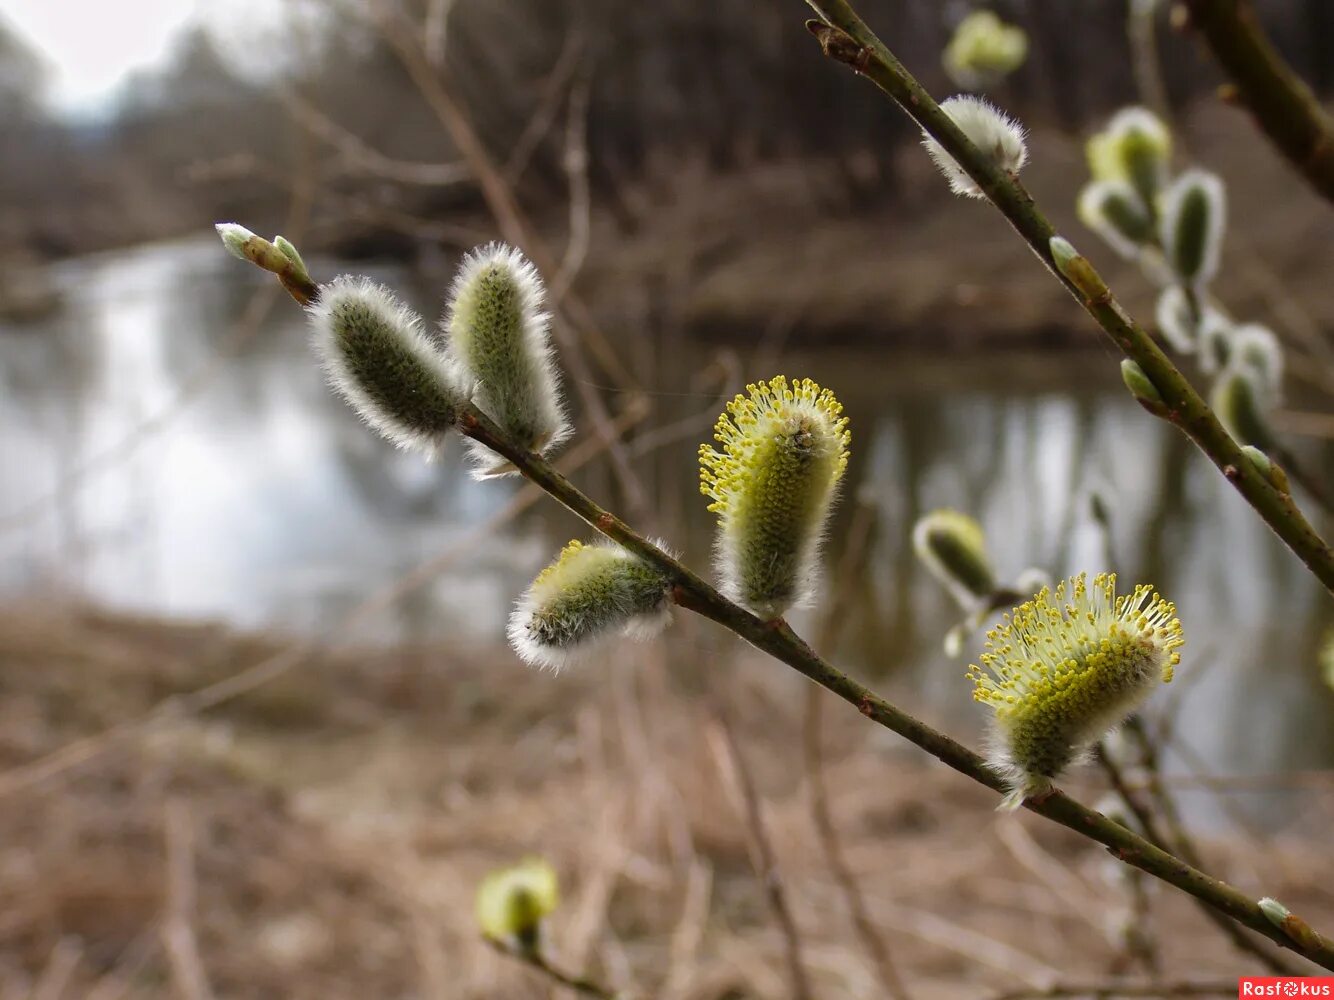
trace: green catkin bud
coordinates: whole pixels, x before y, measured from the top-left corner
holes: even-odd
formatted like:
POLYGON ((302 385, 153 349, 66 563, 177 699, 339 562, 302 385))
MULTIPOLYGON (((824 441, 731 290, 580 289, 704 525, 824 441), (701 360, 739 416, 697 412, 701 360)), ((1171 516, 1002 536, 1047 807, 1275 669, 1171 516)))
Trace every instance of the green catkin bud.
POLYGON ((977 90, 996 84, 1022 65, 1028 55, 1028 37, 1022 28, 1007 24, 991 11, 978 10, 970 13, 960 21, 942 56, 942 63, 948 75, 958 86, 971 90, 977 90))
POLYGON ((1236 365, 1247 368, 1257 376, 1258 385, 1276 402, 1280 392, 1283 378, 1284 362, 1283 352, 1277 337, 1269 328, 1259 324, 1243 324, 1233 329, 1230 346, 1231 356, 1236 365))
POLYGON ((1166 412, 1167 407, 1159 391, 1138 363, 1130 359, 1124 359, 1120 366, 1123 382, 1138 402, 1151 413, 1161 416, 1166 412))
POLYGON ((1267 421, 1263 391, 1257 386, 1255 374, 1243 368, 1231 367, 1223 372, 1215 384, 1210 396, 1210 404, 1229 434, 1241 445, 1251 445, 1265 452, 1273 451, 1276 441, 1267 421))
POLYGON ((1056 776, 1124 718, 1162 681, 1170 681, 1184 641, 1174 607, 1146 585, 1137 586, 1131 594, 1116 596, 1114 574, 1099 574, 1089 586, 1083 573, 1015 608, 988 632, 980 666, 970 665, 968 676, 975 683, 974 698, 994 709, 994 742, 990 763, 1013 789, 999 808, 1016 809, 1027 796, 1047 791, 1056 776))
POLYGON ((615 543, 603 542, 588 545, 572 540, 552 563, 538 575, 518 603, 510 619, 507 634, 517 654, 529 664, 558 669, 587 655, 605 640, 620 634, 642 640, 657 634, 670 623, 669 582, 658 570, 615 543))
POLYGON ((1154 219, 1132 186, 1122 181, 1092 181, 1081 190, 1077 205, 1077 212, 1081 222, 1097 234, 1121 257, 1133 260, 1140 255, 1144 247, 1154 236, 1154 219))
POLYGON ((1216 374, 1228 366, 1233 355, 1234 328, 1231 322, 1223 313, 1213 309, 1206 309, 1199 325, 1199 359, 1201 370, 1208 375, 1216 374))
POLYGON ((555 871, 547 861, 530 857, 518 865, 492 872, 480 883, 475 902, 475 916, 482 934, 488 939, 509 945, 516 945, 527 952, 534 952, 539 944, 541 921, 556 909, 559 902, 558 878, 555 871))
POLYGON ((1241 450, 1274 488, 1281 492, 1290 493, 1290 484, 1286 473, 1283 468, 1275 463, 1262 451, 1252 445, 1244 445, 1241 450))
POLYGON ((1172 149, 1172 137, 1167 127, 1154 113, 1143 107, 1128 107, 1115 114, 1104 130, 1090 138, 1085 148, 1091 174, 1095 181, 1114 181, 1129 185, 1152 216, 1157 196, 1167 181, 1172 149))
POLYGON ((1206 285, 1216 275, 1225 225, 1226 201, 1224 185, 1216 175, 1200 170, 1189 170, 1180 175, 1165 193, 1162 202, 1160 239, 1169 266, 1182 284, 1194 287, 1206 285))
MULTIPOLYGON (((459 267, 443 322, 448 354, 475 405, 499 425, 514 444, 545 455, 566 438, 570 431, 563 409, 549 337, 549 317, 544 311, 544 287, 535 267, 516 250, 494 242, 467 255, 459 267)), ((479 443, 468 441, 477 479, 515 473, 510 464, 479 443)))
POLYGON ((1157 300, 1155 316, 1159 332, 1173 349, 1183 354, 1192 354, 1197 349, 1198 329, 1195 315, 1186 291, 1179 286, 1172 285, 1164 289, 1157 300))
POLYGON ((917 521, 912 535, 915 552, 930 571, 949 591, 965 610, 971 609, 996 591, 996 577, 987 554, 985 535, 981 526, 975 519, 954 510, 940 509, 926 514, 917 521))
MULTIPOLYGON (((978 149, 989 157, 998 168, 1012 174, 1017 174, 1027 161, 1028 156, 1023 126, 986 101, 969 95, 958 95, 942 102, 940 108, 978 149)), ((986 195, 938 141, 924 132, 923 144, 926 150, 948 181, 951 191, 962 196, 981 198, 986 195)))
POLYGON ((747 393, 732 400, 715 425, 715 440, 723 446, 721 453, 707 444, 700 447, 701 492, 713 501, 708 509, 718 515, 719 529, 715 548, 717 569, 725 595, 768 620, 811 599, 816 583, 820 543, 837 488, 847 465, 850 436, 841 405, 830 391, 805 378, 791 382, 780 375, 766 382, 747 386, 747 393))
POLYGON ((313 344, 332 386, 344 397, 371 427, 399 446, 436 455, 463 405, 450 364, 423 331, 421 318, 384 287, 366 278, 343 276, 321 287, 319 298, 307 308, 313 334, 313 344))

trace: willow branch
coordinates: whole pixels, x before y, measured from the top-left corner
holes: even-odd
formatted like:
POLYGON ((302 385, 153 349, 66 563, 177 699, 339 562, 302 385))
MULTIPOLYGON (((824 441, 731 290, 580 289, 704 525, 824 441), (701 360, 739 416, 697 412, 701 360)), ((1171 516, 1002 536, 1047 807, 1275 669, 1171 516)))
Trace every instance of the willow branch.
POLYGON ((1250 110, 1255 121, 1277 149, 1322 197, 1334 203, 1334 124, 1307 85, 1284 60, 1261 30, 1250 0, 1185 0, 1192 24, 1199 29, 1211 51, 1234 85, 1236 98, 1250 110))
MULTIPOLYGON (((508 459, 520 473, 589 525, 655 567, 671 581, 674 603, 717 623, 854 706, 869 719, 893 731, 957 771, 998 792, 1007 792, 1005 782, 978 754, 882 698, 817 655, 782 619, 764 621, 721 595, 712 585, 581 492, 545 459, 513 445, 489 418, 472 406, 461 416, 460 431, 508 459)), ((1024 807, 1107 847, 1115 857, 1200 899, 1235 920, 1334 972, 1334 943, 1311 931, 1294 940, 1267 920, 1254 899, 1164 851, 1113 820, 1056 790, 1049 795, 1029 798, 1024 807)))
MULTIPOLYGON (((1104 748, 1097 757, 1113 789, 1133 815, 1148 839, 1161 848, 1171 851, 1194 866, 1199 866, 1201 861, 1192 841, 1180 827, 1174 804, 1164 805, 1163 799, 1156 800, 1172 834, 1166 833, 1158 823, 1158 817, 1130 789, 1120 768, 1104 748)), ((1251 955, 1272 972, 1285 975, 1298 975, 1302 970, 1281 956, 1273 954, 1255 941, 1236 923, 1225 918, 1213 907, 1196 900, 1205 915, 1229 940, 1238 950, 1251 955)))
POLYGON ((518 961, 544 976, 551 981, 579 995, 597 998, 597 1000, 621 1000, 622 995, 589 978, 569 973, 553 965, 544 957, 536 951, 509 947, 500 942, 487 938, 485 940, 500 954, 518 961))
POLYGON ((1143 328, 1130 318, 1090 263, 1080 256, 1063 274, 1053 259, 1050 244, 1057 231, 1017 178, 995 165, 990 157, 971 143, 936 102, 858 16, 846 0, 806 0, 825 21, 808 24, 828 56, 867 77, 895 101, 956 160, 1036 254, 1126 356, 1138 363, 1158 390, 1165 403, 1159 415, 1175 425, 1198 446, 1281 539, 1329 590, 1334 590, 1334 553, 1297 508, 1290 495, 1274 488, 1222 426, 1212 409, 1143 328))

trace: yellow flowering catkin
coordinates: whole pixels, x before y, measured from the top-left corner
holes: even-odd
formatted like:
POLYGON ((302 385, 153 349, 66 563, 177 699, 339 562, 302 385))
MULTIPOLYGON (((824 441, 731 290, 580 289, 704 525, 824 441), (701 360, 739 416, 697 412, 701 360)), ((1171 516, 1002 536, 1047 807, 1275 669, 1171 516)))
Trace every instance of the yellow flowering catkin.
POLYGON ((1028 795, 1042 793, 1065 767, 1132 712, 1160 681, 1170 682, 1184 641, 1175 606, 1146 585, 1137 586, 1130 594, 1116 595, 1114 574, 1099 574, 1089 584, 1084 573, 1049 589, 1044 587, 1032 600, 1017 607, 988 633, 980 665, 971 665, 967 674, 974 684, 974 699, 995 709, 992 766, 1009 781, 1012 791, 1000 808, 1017 808, 1028 795))
POLYGON ((585 655, 603 640, 619 634, 638 639, 648 639, 670 624, 669 582, 658 570, 612 541, 587 544, 575 540, 566 545, 557 558, 538 575, 515 607, 508 626, 508 636, 516 652, 530 664, 558 669, 585 655))
POLYGON ((715 548, 717 569, 725 594, 764 618, 774 618, 810 598, 816 581, 819 549, 824 527, 847 463, 850 436, 841 405, 830 391, 807 379, 792 382, 781 376, 751 386, 727 405, 714 430, 721 452, 706 444, 700 448, 701 492, 713 501, 708 509, 718 515, 719 529, 715 548))
POLYGON ((480 884, 475 901, 475 915, 482 934, 492 940, 532 950, 537 947, 541 923, 558 906, 559 898, 557 874, 549 863, 539 858, 530 858, 517 865, 492 872, 480 884))

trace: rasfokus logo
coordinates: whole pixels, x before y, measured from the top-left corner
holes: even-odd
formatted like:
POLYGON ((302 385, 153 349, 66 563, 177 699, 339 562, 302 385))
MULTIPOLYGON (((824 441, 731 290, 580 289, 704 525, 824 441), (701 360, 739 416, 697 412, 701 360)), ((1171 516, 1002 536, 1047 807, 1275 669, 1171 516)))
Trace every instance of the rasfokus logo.
POLYGON ((1334 977, 1246 977, 1238 980, 1238 998, 1253 997, 1334 997, 1334 977))

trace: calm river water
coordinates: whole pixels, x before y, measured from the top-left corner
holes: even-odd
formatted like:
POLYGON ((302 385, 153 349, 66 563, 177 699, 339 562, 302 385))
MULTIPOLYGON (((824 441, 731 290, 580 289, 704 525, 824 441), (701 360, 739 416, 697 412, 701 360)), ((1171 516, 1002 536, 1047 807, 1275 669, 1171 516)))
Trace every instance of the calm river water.
MULTIPOLYGON (((241 336, 257 278, 207 241, 141 249, 63 264, 57 278, 67 297, 59 314, 35 326, 0 328, 0 586, 6 594, 78 595, 124 609, 323 635, 338 626, 357 603, 440 551, 462 543, 518 489, 514 483, 469 481, 456 450, 434 465, 396 452, 373 436, 326 390, 306 348, 302 318, 287 300, 276 301, 251 337, 241 336)), ((915 514, 937 506, 958 506, 983 520, 1001 573, 1012 576, 1031 564, 1061 573, 1105 568, 1110 555, 1088 512, 1088 490, 1097 483, 1115 512, 1110 554, 1123 578, 1151 580, 1176 601, 1189 638, 1180 682, 1182 723, 1194 746, 1222 772, 1317 766, 1334 760, 1334 696, 1321 685, 1314 650, 1334 618, 1329 599, 1202 458, 1126 398, 1110 354, 1052 361, 914 362, 881 351, 782 351, 781 371, 812 377, 836 389, 852 419, 854 458, 847 495, 878 511, 859 596, 838 644, 840 658, 870 676, 912 676, 921 701, 968 710, 961 662, 944 656, 940 639, 958 616, 948 599, 912 560, 908 535, 915 514)), ((431 638, 500 643, 508 604, 560 543, 581 531, 569 517, 542 504, 507 526, 424 588, 358 627, 355 638, 385 641, 431 638)), ((710 433, 703 420, 638 461, 662 513, 663 529, 697 566, 707 563, 709 518, 696 491, 694 450, 710 433)), ((717 387, 691 380, 719 351, 702 344, 687 352, 659 345, 644 369, 655 407, 639 434, 717 412, 717 387)), ((772 375, 738 337, 730 341, 746 379, 772 375)), ((578 479, 598 496, 608 497, 607 471, 595 462, 578 479)), ((439 309, 431 288, 412 295, 429 316, 439 309)), ((844 503, 833 535, 835 549, 856 504, 844 503)))

